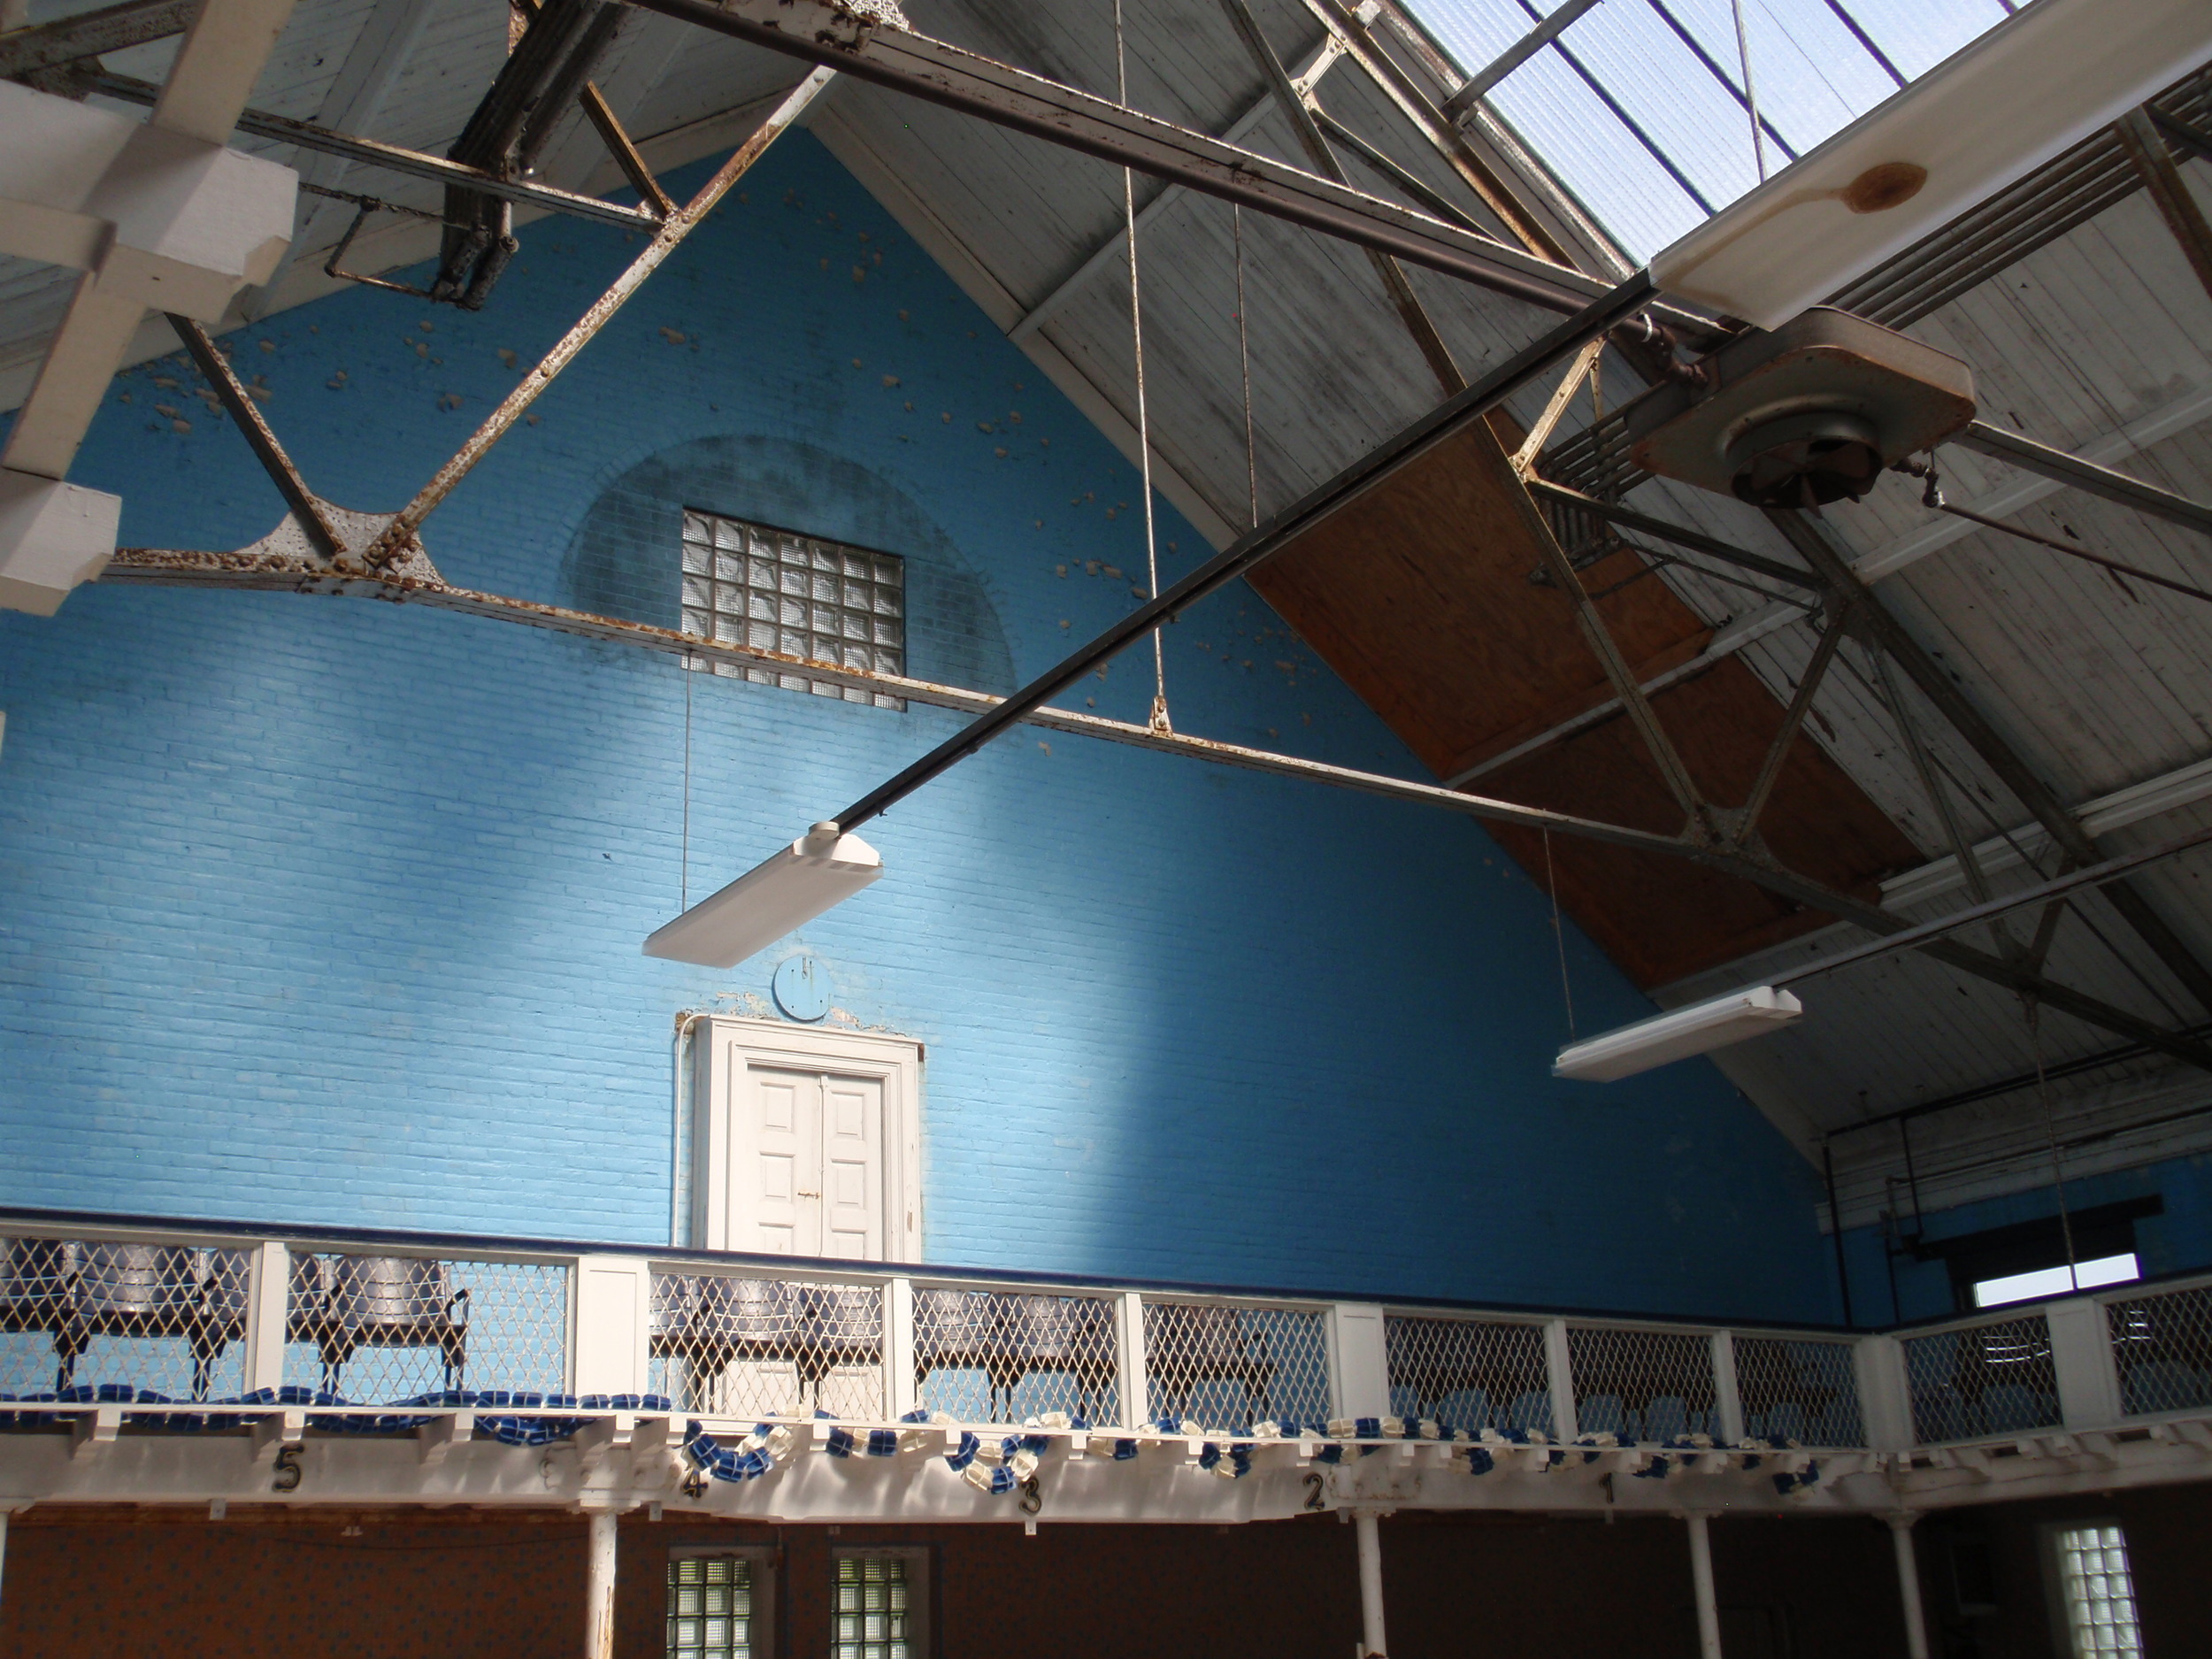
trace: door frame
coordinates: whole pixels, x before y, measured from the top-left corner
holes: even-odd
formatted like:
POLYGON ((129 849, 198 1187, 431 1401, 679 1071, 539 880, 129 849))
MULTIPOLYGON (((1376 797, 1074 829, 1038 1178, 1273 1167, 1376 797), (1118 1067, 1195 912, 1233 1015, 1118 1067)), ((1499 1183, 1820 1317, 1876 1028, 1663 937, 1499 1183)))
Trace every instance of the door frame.
POLYGON ((872 1079, 881 1083, 885 1261, 920 1263, 922 1256, 921 1127, 924 1046, 916 1040, 879 1033, 802 1025, 770 1019, 710 1014, 694 1025, 695 1098, 705 1107, 695 1114, 689 1231, 692 1248, 726 1251, 732 1089, 751 1065, 872 1079))

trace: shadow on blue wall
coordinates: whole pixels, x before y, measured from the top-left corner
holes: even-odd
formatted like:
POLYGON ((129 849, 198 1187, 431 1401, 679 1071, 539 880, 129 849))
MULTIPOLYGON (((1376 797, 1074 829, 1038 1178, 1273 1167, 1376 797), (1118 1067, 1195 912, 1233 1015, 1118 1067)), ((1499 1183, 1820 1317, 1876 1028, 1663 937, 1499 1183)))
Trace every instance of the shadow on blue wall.
MULTIPOLYGON (((685 1010, 759 1006, 776 960, 803 949, 829 967, 841 1018, 926 1042, 926 1253, 948 1263, 1683 1312, 1826 1319, 1836 1310, 1809 1165, 1702 1060, 1604 1087, 1548 1077, 1564 1024, 1547 902, 1473 822, 1423 808, 1025 728, 878 823, 887 879, 730 973, 641 958, 639 942, 691 895, 734 874, 958 728, 941 709, 881 710, 702 674, 661 656, 434 611, 319 597, 90 588, 49 621, 0 617, 0 1041, 1 1202, 272 1221, 665 1240, 672 1179, 670 1038, 685 1010)), ((989 688, 1029 676, 1128 610, 1143 552, 1135 473, 809 136, 782 142, 429 522, 430 551, 457 583, 672 621, 675 491, 726 490, 706 504, 909 554, 941 581, 941 626, 914 666, 989 688)), ((489 310, 471 316, 357 289, 235 333, 288 446, 320 492, 364 511, 403 500, 635 250, 609 228, 538 225, 489 310)), ((1412 758, 1247 588, 1201 604, 1164 636, 1177 728, 1413 777, 1412 758)), ((197 411, 173 358, 119 377, 76 476, 124 494, 126 542, 223 549, 265 533, 277 503, 236 434, 197 411)), ((1567 945, 1584 1029, 1638 1018, 1650 1007, 1578 933, 1567 945)), ((1141 721, 1152 696, 1149 654, 1133 653, 1065 700, 1141 721)), ((1188 568, 1201 540, 1164 509, 1163 572, 1188 568)))

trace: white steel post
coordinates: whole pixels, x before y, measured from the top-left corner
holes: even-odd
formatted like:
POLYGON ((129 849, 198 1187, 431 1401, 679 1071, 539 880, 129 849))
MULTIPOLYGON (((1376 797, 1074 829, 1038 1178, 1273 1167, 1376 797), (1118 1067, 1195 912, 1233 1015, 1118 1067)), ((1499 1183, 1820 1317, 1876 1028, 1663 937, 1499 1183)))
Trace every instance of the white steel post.
POLYGON ((588 1512, 584 1659, 613 1659, 617 1539, 616 1515, 611 1509, 595 1509, 588 1512))
POLYGON ((1685 1517, 1688 1530, 1701 1659, 1723 1659, 1710 1549, 1708 1517, 1701 1513, 1689 1513, 1685 1517))
POLYGON ((914 1362, 914 1302, 912 1280, 904 1277, 895 1277, 887 1283, 885 1293, 885 1396, 892 1417, 900 1417, 917 1409, 918 1391, 914 1362))
POLYGON ((2062 1420, 2069 1429, 2105 1427, 2120 1420, 2123 1402, 2118 1373, 2108 1330, 2108 1317, 2103 1303, 2091 1297, 2077 1297, 2048 1305, 2047 1317, 2062 1420))
POLYGON ((1930 1659, 1916 1553, 1911 1530, 1918 1517, 1910 1512, 1890 1515, 1885 1517, 1892 1531, 1909 1659, 1930 1659))
POLYGON ((1547 1321, 1544 1327, 1544 1340, 1554 1425, 1553 1439, 1570 1442, 1579 1435, 1567 1324, 1563 1318, 1547 1321))
POLYGON ((1724 1445, 1734 1446, 1740 1442, 1746 1434, 1732 1333, 1720 1330, 1712 1336, 1712 1363, 1716 1383, 1717 1436, 1724 1445))
POLYGON ((1854 1351, 1855 1375, 1868 1446, 1876 1451, 1893 1453, 1909 1450, 1915 1440, 1911 1400, 1902 1343, 1889 1336, 1870 1336, 1859 1339, 1854 1351))
POLYGON ((1145 1356, 1145 1324, 1141 1297, 1133 1291, 1117 1298, 1117 1354, 1121 1426, 1135 1429, 1149 1417, 1145 1356))
POLYGON ((1359 1659, 1385 1659, 1386 1646, 1378 1513, 1363 1508, 1354 1512, 1361 1599, 1363 1635, 1359 1659))
POLYGON ((1325 1321, 1334 1415, 1356 1418, 1389 1415, 1391 1409, 1385 1314, 1379 1304, 1334 1303, 1325 1321))
POLYGON ((248 1315, 244 1350, 244 1390, 249 1393, 264 1388, 274 1391, 282 1385, 288 1315, 289 1251, 281 1242, 264 1242, 250 1254, 248 1315))

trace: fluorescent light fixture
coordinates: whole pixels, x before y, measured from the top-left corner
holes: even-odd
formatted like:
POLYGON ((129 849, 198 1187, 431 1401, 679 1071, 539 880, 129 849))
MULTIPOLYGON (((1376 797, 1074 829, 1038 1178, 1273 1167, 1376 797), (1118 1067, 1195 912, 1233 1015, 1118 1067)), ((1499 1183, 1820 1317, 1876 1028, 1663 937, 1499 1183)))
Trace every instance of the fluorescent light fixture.
POLYGON ((2071 1271, 2064 1264, 1976 1282, 1972 1287, 1976 1306, 1985 1308, 2027 1301, 2062 1297, 2081 1290, 2130 1282, 2140 1277, 2137 1256, 2130 1252, 2079 1263, 2071 1271))
POLYGON ((1800 1018, 1803 1006, 1789 991, 1761 987, 1735 992, 1607 1033, 1562 1049, 1553 1069, 1554 1076, 1594 1081, 1615 1081, 1684 1057, 1701 1054, 1762 1034, 1800 1018))
POLYGON ((879 853, 856 835, 840 833, 834 823, 816 824, 808 834, 654 932, 642 945, 644 955, 720 968, 731 967, 874 882, 884 872, 879 853))
POLYGON ((1651 273, 1664 290, 1773 329, 2154 95, 2212 54, 2212 6, 2204 0, 2035 0, 1655 257, 1651 273))

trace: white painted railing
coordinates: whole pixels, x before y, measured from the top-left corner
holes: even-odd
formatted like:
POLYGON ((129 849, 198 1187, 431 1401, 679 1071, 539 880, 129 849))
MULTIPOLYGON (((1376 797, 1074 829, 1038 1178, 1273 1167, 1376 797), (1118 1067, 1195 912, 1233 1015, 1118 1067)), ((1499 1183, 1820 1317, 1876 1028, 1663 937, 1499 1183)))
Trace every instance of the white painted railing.
POLYGON ((0 1219, 0 1411, 58 1421, 89 1410, 150 1429, 243 1421, 273 1406, 311 1414, 323 1428, 411 1429, 440 1412, 490 1413, 523 1439, 569 1433, 597 1414, 660 1412, 740 1433, 754 1425, 821 1421, 888 1428, 907 1421, 1209 1435, 1346 1440, 1419 1437, 1487 1444, 1697 1448, 1717 1459, 1780 1447, 1886 1453, 2121 1425, 2212 1409, 2212 1278, 2118 1289, 1876 1336, 1153 1289, 710 1255, 574 1252, 427 1238, 322 1237, 0 1219))

